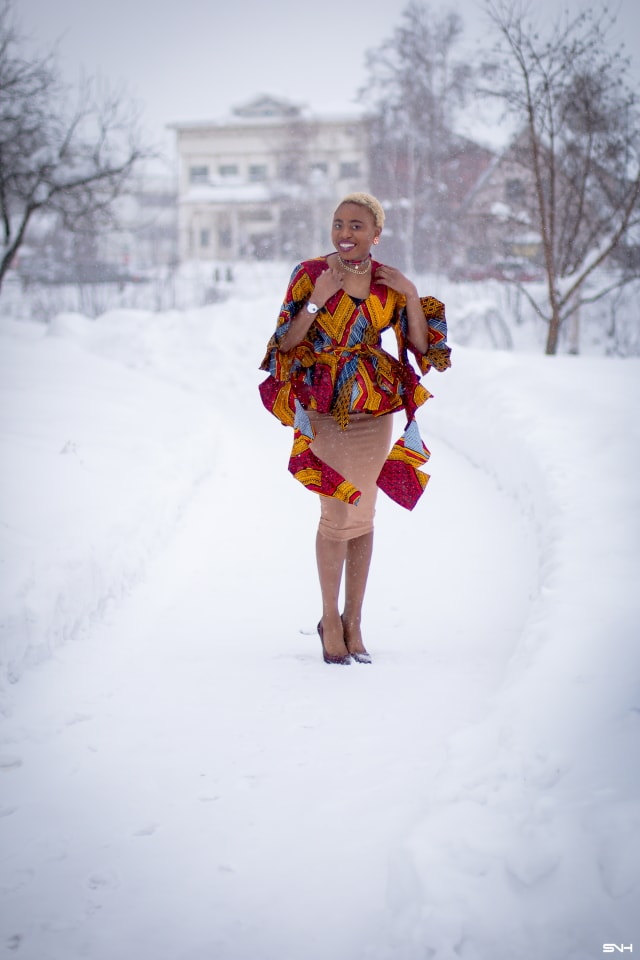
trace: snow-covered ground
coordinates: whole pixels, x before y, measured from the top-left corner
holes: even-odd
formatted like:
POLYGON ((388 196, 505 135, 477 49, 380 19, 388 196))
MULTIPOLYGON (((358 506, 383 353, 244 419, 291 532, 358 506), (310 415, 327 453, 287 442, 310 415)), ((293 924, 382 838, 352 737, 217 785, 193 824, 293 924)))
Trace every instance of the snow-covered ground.
POLYGON ((0 955, 31 960, 575 960, 602 957, 604 944, 640 948, 640 486, 640 360, 498 352, 455 345, 457 301, 450 303, 454 368, 426 381, 435 396, 419 413, 433 480, 413 514, 381 498, 365 626, 373 667, 327 668, 314 630, 319 611, 313 545, 317 503, 285 470, 291 437, 259 404, 257 369, 287 280, 288 266, 243 278, 244 295, 207 308, 165 314, 115 310, 94 320, 61 314, 48 327, 4 318, 0 324, 1 513, 0 955))

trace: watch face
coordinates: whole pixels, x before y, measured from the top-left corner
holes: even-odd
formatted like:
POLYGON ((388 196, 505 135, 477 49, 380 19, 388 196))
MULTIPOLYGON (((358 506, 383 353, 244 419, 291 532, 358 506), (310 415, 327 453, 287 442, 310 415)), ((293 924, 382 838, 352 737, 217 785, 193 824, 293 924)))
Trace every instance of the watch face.
POLYGON ((313 314, 317 313, 319 309, 317 305, 311 303, 307 303, 306 308, 309 313, 313 314))

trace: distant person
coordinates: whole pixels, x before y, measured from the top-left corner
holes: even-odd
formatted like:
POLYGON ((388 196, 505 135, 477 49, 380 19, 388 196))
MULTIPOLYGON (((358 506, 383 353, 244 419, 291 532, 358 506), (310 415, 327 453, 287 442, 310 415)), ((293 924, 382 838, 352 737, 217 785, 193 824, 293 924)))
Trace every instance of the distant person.
MULTIPOLYGON (((430 397, 408 358, 410 350, 422 376, 433 366, 442 371, 451 366, 443 304, 432 297, 420 297, 414 284, 399 270, 371 259, 371 248, 379 242, 385 217, 380 201, 365 192, 346 195, 335 211, 330 235, 335 252, 301 262, 292 273, 275 331, 260 369, 270 372, 259 388, 264 405, 285 425, 294 426, 294 445, 288 469, 309 489, 321 495, 316 552, 322 603, 322 617, 318 625, 324 661, 331 664, 371 663, 361 635, 361 614, 372 553, 375 502, 378 487, 403 506, 413 509, 429 478, 418 469, 429 457, 414 420, 416 409, 430 397), (391 447, 393 412, 403 410, 408 423, 402 437, 391 447), (390 328, 395 332, 398 360, 381 348, 381 333, 390 328), (343 572, 345 576, 345 601, 342 616, 338 607, 343 572)), ((297 532, 291 532, 292 543, 297 541, 297 532)))

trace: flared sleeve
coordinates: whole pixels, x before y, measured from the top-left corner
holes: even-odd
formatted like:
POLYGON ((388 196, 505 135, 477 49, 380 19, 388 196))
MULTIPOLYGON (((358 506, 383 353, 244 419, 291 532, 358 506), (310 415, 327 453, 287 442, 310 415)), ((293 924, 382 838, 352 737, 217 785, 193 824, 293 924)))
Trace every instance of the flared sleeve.
POLYGON ((269 341, 260 369, 266 371, 277 381, 284 382, 288 381, 295 370, 312 365, 315 361, 315 353, 310 334, 292 350, 284 351, 280 350, 280 343, 287 333, 294 318, 309 298, 314 288, 314 281, 309 273, 308 264, 300 263, 294 269, 289 280, 284 300, 279 313, 275 330, 269 341))
POLYGON ((422 309, 428 325, 429 335, 429 345, 426 353, 420 352, 413 346, 408 338, 408 322, 406 310, 406 301, 403 297, 399 302, 399 314, 395 326, 399 355, 403 361, 407 362, 407 350, 411 352, 422 375, 426 374, 433 367, 439 371, 444 371, 451 366, 451 349, 447 343, 447 327, 444 303, 431 296, 420 297, 422 309))

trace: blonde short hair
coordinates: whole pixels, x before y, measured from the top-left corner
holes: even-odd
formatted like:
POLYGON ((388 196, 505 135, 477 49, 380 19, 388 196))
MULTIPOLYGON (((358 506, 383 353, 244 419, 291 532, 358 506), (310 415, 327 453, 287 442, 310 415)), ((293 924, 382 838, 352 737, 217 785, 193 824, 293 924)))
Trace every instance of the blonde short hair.
POLYGON ((366 207, 372 213, 376 227, 381 230, 383 228, 385 220, 385 214, 382 206, 378 199, 372 195, 362 192, 354 192, 344 197, 338 206, 347 203, 351 203, 366 207))

